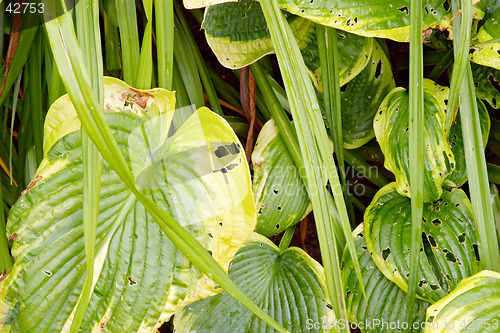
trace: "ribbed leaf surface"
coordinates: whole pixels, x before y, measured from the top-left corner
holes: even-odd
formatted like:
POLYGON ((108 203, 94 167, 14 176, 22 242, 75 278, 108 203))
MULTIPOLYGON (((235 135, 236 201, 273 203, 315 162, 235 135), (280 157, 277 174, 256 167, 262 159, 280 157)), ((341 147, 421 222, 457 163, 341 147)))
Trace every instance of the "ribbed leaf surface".
MULTIPOLYGON (((339 0, 278 0, 280 7, 292 13, 309 19, 315 22, 364 36, 388 38, 402 42, 408 42, 410 29, 410 0, 391 1, 387 0, 361 0, 357 1, 339 0)), ((439 25, 443 28, 448 26, 450 16, 443 5, 444 0, 425 0, 423 4, 423 29, 439 25)))
POLYGON ((374 41, 372 54, 368 64, 363 71, 348 83, 344 92, 342 92, 342 123, 344 147, 348 149, 353 149, 358 148, 370 140, 375 136, 373 128, 373 120, 380 104, 385 97, 391 90, 395 88, 395 82, 393 77, 390 63, 377 41, 374 41))
MULTIPOLYGON (((210 6, 206 9, 203 24, 207 41, 221 64, 229 68, 240 68, 248 65, 268 54, 274 53, 274 48, 260 3, 254 0, 243 0, 239 1, 210 6)), ((341 86, 353 78, 366 66, 372 50, 372 40, 344 32, 339 32, 339 69, 341 86)), ((309 20, 287 13, 286 17, 288 21, 301 50, 304 60, 317 87, 321 90, 321 73, 319 56, 314 24, 309 20)))
MULTIPOLYGON (((445 128, 446 106, 449 88, 437 85, 430 80, 424 80, 424 100, 423 111, 425 115, 425 134, 423 138, 425 145, 424 163, 425 167, 424 176, 424 202, 431 202, 440 198, 442 191, 442 185, 447 175, 451 173, 455 166, 454 156, 448 143, 445 128)), ((380 105, 379 110, 374 119, 374 131, 385 158, 384 166, 395 175, 399 193, 410 197, 409 174, 409 127, 409 94, 404 88, 398 87, 391 91, 380 105)))
MULTIPOLYGON (((299 248, 289 248, 282 252, 271 242, 266 238, 258 234, 253 234, 246 244, 238 251, 229 269, 229 275, 235 283, 272 317, 286 329, 293 333, 312 332, 327 332, 323 327, 323 323, 331 313, 328 309, 325 301, 323 269, 320 265, 299 248)), ((182 309, 175 317, 174 325, 175 332, 222 333, 270 333, 275 331, 256 318, 252 313, 224 291, 217 295, 194 303, 182 309)))
MULTIPOLYGON (((172 93, 162 89, 140 91, 130 88, 119 80, 106 78, 105 83, 105 116, 141 191, 166 210, 208 249, 223 268, 227 268, 232 257, 250 234, 255 224, 255 210, 250 189, 249 171, 235 135, 224 120, 204 107, 190 116, 181 110, 173 112, 175 100, 172 93)), ((45 130, 45 157, 34 179, 10 212, 7 228, 8 235, 14 240, 12 252, 16 259, 12 270, 0 284, 2 331, 21 332, 57 332, 68 329, 86 274, 82 212, 82 154, 80 128, 77 116, 67 95, 57 101, 48 112, 45 130)), ((214 293, 214 283, 198 271, 173 245, 112 169, 104 162, 96 242, 95 274, 92 295, 80 331, 102 330, 108 332, 151 332, 181 306, 214 293)))
POLYGON ((474 80, 474 84, 476 88, 476 93, 477 97, 487 101, 489 105, 496 109, 500 109, 500 71, 496 69, 471 63, 471 67, 474 80))
MULTIPOLYGON (((463 139, 461 122, 460 117, 460 113, 458 113, 455 121, 451 127, 449 139, 451 149, 455 158, 455 168, 451 174, 446 179, 451 181, 458 187, 462 186, 467 180, 467 173, 463 139)), ((484 148, 486 147, 490 130, 490 118, 487 110, 483 102, 478 99, 477 102, 484 148)))
POLYGON ((489 18, 484 23, 484 24, 473 38, 474 41, 480 45, 476 46, 474 51, 471 56, 471 61, 481 65, 491 67, 500 70, 500 42, 497 41, 500 37, 500 27, 498 23, 500 19, 500 7, 496 7, 496 10, 488 14, 489 18))
MULTIPOLYGON (((361 223, 353 233, 359 262, 366 294, 366 301, 363 295, 361 286, 357 278, 349 251, 344 251, 342 280, 346 291, 346 304, 348 316, 348 320, 352 323, 357 323, 362 332, 370 332, 377 333, 382 331, 386 333, 400 333, 405 326, 406 321, 407 303, 407 296, 406 292, 384 276, 370 256, 364 237, 363 225, 361 223), (399 322, 398 326, 393 325, 399 322)), ((429 303, 417 299, 414 309, 414 318, 413 322, 408 324, 408 327, 417 327, 411 332, 419 332, 423 331, 420 327, 424 324, 426 309, 429 305, 429 303)))
MULTIPOLYGON (((226 3, 210 6, 206 9, 202 26, 205 30, 207 41, 222 65, 231 69, 244 67, 256 61, 266 55, 275 52, 260 3, 254 0, 240 0, 242 1, 226 3)), ((288 13, 287 19, 298 42, 301 48, 304 48, 310 41, 314 32, 313 24, 311 21, 289 14, 288 13)))
POLYGON ((298 170, 283 141, 273 120, 269 120, 263 127, 256 142, 252 156, 252 161, 254 169, 253 190, 258 212, 256 231, 268 237, 282 232, 290 226, 299 222, 310 209, 310 201, 304 184, 298 170))
POLYGON ((427 309, 427 321, 430 323, 425 331, 426 333, 453 332, 483 333, 484 332, 500 332, 500 273, 491 271, 484 270, 477 274, 461 281, 454 291, 427 309))
MULTIPOLYGON (((454 189, 450 191, 445 190, 441 199, 435 202, 424 204, 422 230, 422 242, 420 246, 420 266, 418 274, 419 283, 417 289, 417 295, 421 298, 432 303, 437 301, 455 288, 459 281, 476 273, 479 269, 477 244, 472 216, 471 204, 463 191, 459 189, 454 189)), ((397 193, 395 182, 381 188, 364 214, 365 237, 368 250, 376 264, 386 277, 406 291, 408 284, 411 236, 411 210, 410 199, 397 193)))

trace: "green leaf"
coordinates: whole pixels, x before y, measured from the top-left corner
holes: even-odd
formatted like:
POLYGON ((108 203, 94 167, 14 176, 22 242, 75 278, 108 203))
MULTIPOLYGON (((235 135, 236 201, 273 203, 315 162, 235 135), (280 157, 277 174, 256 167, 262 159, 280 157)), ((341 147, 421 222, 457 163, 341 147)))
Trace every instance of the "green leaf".
POLYGON ((470 60, 475 63, 485 66, 491 67, 500 70, 500 44, 499 40, 500 36, 500 28, 498 25, 498 20, 500 16, 500 7, 497 7, 495 11, 490 14, 490 18, 486 20, 484 24, 473 38, 472 41, 476 43, 474 47, 474 51, 471 56, 470 60))
MULTIPOLYGON (((254 0, 240 0, 242 1, 209 6, 206 10, 202 26, 205 30, 206 39, 221 64, 231 69, 245 67, 265 56, 275 52, 270 35, 260 3, 254 0)), ((344 32, 340 32, 339 36, 340 80, 342 86, 357 75, 366 65, 370 57, 372 46, 372 40, 344 32)), ((321 90, 321 73, 317 42, 314 30, 315 24, 308 20, 286 13, 287 20, 298 43, 311 76, 317 88, 321 90)))
MULTIPOLYGON (((455 160, 447 139, 445 128, 446 105, 449 88, 440 86, 431 81, 426 79, 424 83, 425 138, 421 138, 425 141, 424 202, 433 202, 441 197, 443 182, 455 167, 455 160)), ((409 96, 404 88, 398 87, 391 91, 381 104, 378 112, 374 119, 374 131, 385 158, 384 166, 395 175, 399 193, 410 197, 409 172, 409 96)))
POLYGON ((256 142, 252 157, 252 161, 254 169, 253 190, 258 212, 256 231, 269 237, 280 233, 289 227, 297 223, 311 211, 311 204, 304 184, 299 171, 285 145, 273 120, 269 120, 263 127, 256 142))
MULTIPOLYGON (((268 54, 274 53, 274 49, 262 9, 260 3, 254 0, 241 0, 241 1, 210 6, 206 10, 202 26, 205 30, 206 39, 221 64, 226 67, 231 68, 240 68, 248 65, 268 54)), ((314 32, 313 22, 293 15, 288 14, 287 19, 298 42, 300 47, 304 48, 311 39, 314 32)))
MULTIPOLYGON (((381 322, 390 323, 400 323, 398 328, 402 328, 406 321, 407 303, 407 294, 399 287, 394 283, 385 277, 383 273, 380 271, 371 257, 366 245, 363 227, 361 223, 353 232, 353 236, 355 240, 356 250, 361 268, 367 299, 365 300, 352 263, 352 259, 348 251, 344 251, 342 277, 346 293, 346 303, 348 318, 351 323, 361 323, 380 324, 374 327, 366 327, 361 331, 377 333, 381 331, 381 322)), ((407 326, 417 325, 418 328, 425 320, 425 310, 430 304, 421 300, 416 300, 414 311, 414 320, 407 326)), ((385 325, 382 332, 389 333, 398 333, 402 331, 392 326, 386 327, 385 325)), ((415 333, 421 330, 414 330, 415 333)))
MULTIPOLYGON (((375 37, 388 38, 402 42, 408 42, 410 34, 410 1, 406 0, 389 1, 371 0, 356 1, 338 0, 278 0, 279 6, 293 14, 310 19, 315 22, 342 30, 368 37, 375 37)), ((438 25, 442 28, 448 27, 450 16, 443 4, 444 0, 426 0, 424 4, 422 29, 424 29, 438 25)))
MULTIPOLYGON (((479 269, 476 235, 472 215, 471 204, 464 192, 458 188, 450 191, 444 190, 442 197, 436 202, 424 204, 422 222, 422 240, 420 244, 420 261, 417 292, 418 297, 432 303, 438 300, 455 288, 460 280, 476 273, 479 269)), ((408 287, 411 217, 410 199, 397 193, 397 183, 392 183, 379 190, 365 213, 364 219, 365 235, 368 250, 376 264, 386 277, 406 291, 408 287)))
POLYGON ((489 105, 495 109, 500 109, 500 71, 496 69, 471 63, 471 68, 474 80, 474 85, 476 88, 476 96, 488 102, 489 105))
MULTIPOLYGON (((301 249, 293 247, 281 252, 272 242, 263 236, 254 233, 235 256, 229 269, 229 275, 242 290, 251 297, 254 302, 264 309, 279 323, 286 329, 292 332, 326 332, 322 327, 323 322, 331 318, 332 312, 327 308, 328 304, 325 298, 324 272, 321 266, 301 249)), ((175 317, 174 326, 177 332, 218 332, 222 333, 269 332, 259 319, 224 291, 217 295, 195 303, 183 308, 175 317)))
POLYGON ((214 5, 231 2, 236 2, 239 0, 183 0, 184 7, 187 9, 191 9, 202 8, 208 6, 214 5))
POLYGON ((299 222, 305 215, 311 211, 311 204, 306 189, 299 172, 279 133, 276 125, 273 120, 269 120, 263 127, 256 142, 252 156, 252 161, 254 169, 253 190, 256 206, 258 211, 256 231, 268 237, 281 233, 290 226, 299 222))
MULTIPOLYGON (((363 37, 343 31, 338 31, 337 33, 339 76, 340 86, 344 85, 356 77, 367 65, 371 56, 373 46, 376 42, 371 38, 367 38, 363 37)), ((308 69, 312 72, 312 79, 318 90, 322 91, 322 78, 316 34, 314 34, 311 40, 301 52, 308 69)))
POLYGON ((375 135, 373 128, 373 120, 380 104, 385 97, 391 90, 395 88, 395 82, 393 77, 390 63, 377 41, 374 41, 373 51, 368 64, 361 73, 348 83, 346 88, 342 95, 342 122, 344 147, 348 149, 354 149, 360 147, 372 139, 375 135))
MULTIPOLYGON (((464 149, 464 144, 460 114, 458 112, 456 122, 451 126, 449 140, 451 149, 455 158, 455 168, 447 178, 449 180, 453 182, 457 187, 461 187, 467 180, 467 171, 465 154, 464 149)), ((484 104, 478 99, 478 107, 484 150, 486 147, 490 130, 490 118, 487 110, 484 104)))
POLYGON ((454 332, 468 332, 473 333, 494 332, 498 332, 500 325, 500 321, 498 315, 500 311, 500 273, 491 271, 483 270, 477 274, 461 281, 455 290, 445 297, 428 308, 427 313, 428 328, 424 331, 428 333, 449 332, 452 328, 454 332))
MULTIPOLYGON (((175 101, 173 93, 160 89, 141 91, 130 88, 117 79, 105 78, 105 116, 142 194, 167 211, 205 247, 223 268, 227 269, 231 259, 253 230, 255 223, 255 209, 251 192, 249 172, 236 136, 224 120, 203 107, 182 122, 182 110, 173 111, 175 101)), ((3 330, 17 332, 54 332, 68 328, 85 278, 85 258, 82 213, 83 172, 80 127, 69 97, 65 95, 48 112, 45 130, 44 158, 33 181, 10 211, 7 232, 14 241, 12 252, 16 259, 13 268, 0 285, 3 330)), ((175 247, 108 163, 104 163, 96 241, 95 275, 91 298, 80 329, 86 333, 99 326, 111 331, 139 331, 152 332, 182 306, 216 292, 214 282, 205 276, 188 260, 175 247)))

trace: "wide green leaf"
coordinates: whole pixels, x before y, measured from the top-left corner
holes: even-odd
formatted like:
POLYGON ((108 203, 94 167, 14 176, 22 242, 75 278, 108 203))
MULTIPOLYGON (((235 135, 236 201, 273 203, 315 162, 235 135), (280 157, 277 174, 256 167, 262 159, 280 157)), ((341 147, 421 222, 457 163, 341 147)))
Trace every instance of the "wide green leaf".
MULTIPOLYGON (((417 292, 418 297, 432 303, 440 299, 456 287, 460 280, 470 276, 479 271, 478 252, 475 229, 473 221, 471 205, 465 193, 459 189, 452 189, 451 191, 445 190, 441 198, 436 202, 424 204, 422 223, 422 233, 420 249, 420 262, 417 292)), ((385 276, 407 292, 408 284, 411 236, 411 212, 410 199, 398 193, 396 183, 390 183, 377 192, 370 206, 366 209, 364 218, 365 236, 367 247, 374 261, 385 276)))
MULTIPOLYGON (((229 269, 229 275, 252 299, 285 328, 294 333, 307 332, 328 332, 323 327, 324 323, 331 322, 332 311, 328 309, 329 305, 325 294, 324 275, 323 268, 301 249, 293 247, 281 252, 270 240, 258 234, 253 234, 235 256, 229 269)), ((225 292, 194 303, 184 308, 175 316, 174 325, 176 332, 223 333, 274 332, 274 330, 267 328, 258 318, 225 292)))
MULTIPOLYGON (((262 9, 260 3, 254 0, 242 0, 240 1, 210 6, 206 8, 202 27, 205 31, 206 38, 208 43, 222 65, 229 68, 240 68, 248 65, 268 54, 274 53, 274 49, 262 9)), ((298 42, 301 48, 304 48, 311 39, 314 33, 313 23, 311 21, 289 14, 287 19, 298 42)))
POLYGON ((475 49, 470 58, 472 62, 485 66, 491 67, 500 70, 500 43, 498 40, 500 37, 500 28, 497 21, 500 19, 500 7, 497 7, 496 10, 489 15, 490 17, 479 30, 472 40, 477 44, 474 48, 475 49))
POLYGON ((282 232, 290 226, 299 222, 311 209, 311 204, 304 184, 299 171, 285 145, 274 121, 270 120, 263 127, 256 142, 252 156, 252 161, 254 170, 253 191, 257 209, 258 210, 256 231, 267 236, 272 236, 282 232))
POLYGON ((372 139, 375 135, 373 128, 373 120, 380 104, 385 97, 391 90, 395 88, 395 82, 392 73, 390 62, 377 41, 374 41, 372 54, 368 64, 361 73, 348 83, 342 95, 342 123, 344 147, 348 149, 353 149, 358 148, 372 139))
MULTIPOLYGON (((384 274, 380 271, 371 257, 366 245, 363 227, 362 223, 353 231, 356 247, 356 251, 361 268, 366 294, 366 301, 363 295, 362 290, 353 267, 351 255, 348 251, 344 251, 342 278, 346 293, 346 303, 348 318, 351 323, 356 323, 363 332, 370 332, 377 333, 382 331, 386 333, 399 333, 405 326, 417 328, 423 327, 425 320, 425 311, 430 304, 421 300, 416 300, 413 322, 406 324, 407 301, 407 296, 406 292, 384 276, 384 274), (392 324, 399 323, 397 326, 392 324)), ((414 329, 413 332, 420 332, 420 329, 414 329)))
POLYGON ((427 319, 428 325, 425 333, 451 332, 467 332, 471 333, 496 332, 500 332, 500 273, 491 271, 484 270, 475 275, 461 281, 455 290, 445 297, 428 308, 427 313, 427 319))
MULTIPOLYGON (((408 42, 410 33, 410 1, 406 0, 389 1, 385 0, 361 0, 357 1, 337 0, 277 0, 280 7, 292 13, 309 19, 315 22, 342 30, 368 37, 375 37, 388 38, 402 42, 408 42)), ((443 4, 444 0, 428 0, 424 2, 422 29, 424 29, 438 25, 442 28, 448 27, 450 16, 443 4)))
MULTIPOLYGON (((205 30, 206 39, 221 64, 232 69, 247 66, 268 54, 274 53, 275 51, 260 3, 254 0, 243 0, 239 1, 210 6, 206 8, 202 26, 205 30)), ((339 49, 340 81, 342 86, 357 75, 367 65, 372 49, 372 39, 344 32, 339 32, 339 49)), ((321 91, 321 73, 317 41, 314 31, 315 24, 311 21, 288 13, 286 17, 294 34, 311 77, 317 88, 321 91)))
MULTIPOLYGON (((224 120, 204 107, 193 113, 186 110, 174 110, 175 101, 173 93, 160 89, 141 91, 133 89, 116 79, 105 78, 105 116, 141 192, 170 214, 201 242, 223 268, 227 269, 232 257, 251 233, 255 225, 255 209, 251 192, 249 171, 235 134, 224 120)), ((22 332, 53 332, 68 329, 85 277, 85 258, 82 213, 82 150, 78 117, 67 95, 57 100, 48 112, 45 127, 44 158, 33 181, 10 211, 6 233, 14 240, 12 252, 16 260, 12 270, 0 284, 0 295, 3 331, 22 332)), ((92 295, 81 326, 83 333, 100 328, 108 331, 149 332, 157 328, 182 306, 216 292, 215 283, 202 274, 175 247, 109 165, 104 162, 97 230, 92 295)))
POLYGON ((474 84, 476 88, 476 96, 488 102, 489 105, 495 109, 500 109, 500 70, 489 67, 478 65, 471 62, 471 67, 474 80, 474 84))
MULTIPOLYGON (((443 182, 455 167, 454 156, 448 143, 445 128, 446 106, 449 88, 437 85, 427 78, 424 82, 424 100, 423 111, 425 115, 425 136, 421 139, 425 141, 424 202, 433 202, 441 197, 443 182)), ((404 88, 398 87, 391 91, 382 102, 378 112, 374 119, 374 131, 385 158, 384 166, 395 175, 399 193, 410 197, 411 193, 409 182, 409 166, 411 162, 409 158, 409 95, 404 88)))
MULTIPOLYGON (((339 75, 339 84, 342 86, 354 79, 367 65, 371 56, 372 50, 376 43, 373 38, 368 38, 342 31, 337 32, 338 57, 339 75)), ((319 91, 323 91, 322 77, 320 63, 317 38, 315 33, 311 40, 301 52, 305 63, 311 74, 314 84, 319 91)))
MULTIPOLYGON (((467 180, 467 171, 462 128, 460 113, 458 113, 457 117, 450 130, 449 139, 451 149, 455 158, 455 168, 446 179, 451 181, 458 187, 462 186, 467 180)), ((483 144, 485 149, 487 144, 490 130, 490 118, 487 110, 484 104, 481 100, 478 100, 478 109, 481 127, 483 144)))

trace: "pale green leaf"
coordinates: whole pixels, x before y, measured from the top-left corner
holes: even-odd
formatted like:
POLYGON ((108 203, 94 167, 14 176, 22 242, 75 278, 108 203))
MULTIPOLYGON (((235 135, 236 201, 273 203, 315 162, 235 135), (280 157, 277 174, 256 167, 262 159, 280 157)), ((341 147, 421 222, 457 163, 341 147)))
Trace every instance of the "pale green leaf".
POLYGON ((498 332, 500 329, 500 319, 498 314, 500 313, 500 273, 491 271, 483 270, 477 274, 461 281, 455 290, 445 297, 431 306, 427 310, 427 319, 428 323, 425 333, 454 332, 482 333, 487 332, 498 332))
MULTIPOLYGON (((420 246, 420 256, 418 274, 417 296, 432 303, 440 299, 456 287, 461 280, 479 271, 478 252, 475 229, 470 201, 461 189, 453 189, 449 191, 444 189, 441 199, 435 202, 424 204, 422 222, 422 232, 420 246)), ((411 216, 410 199, 399 194, 396 189, 396 183, 391 183, 379 190, 365 213, 364 219, 365 235, 367 248, 376 264, 386 277, 403 289, 407 292, 408 284, 411 236, 411 216)))
MULTIPOLYGON (((333 323, 332 316, 332 311, 328 309, 328 301, 325 297, 324 273, 322 267, 301 249, 293 247, 281 252, 273 243, 263 236, 254 233, 244 246, 236 254, 229 269, 229 275, 242 290, 250 296, 254 302, 264 309, 279 323, 286 329, 294 333, 309 332, 329 332, 323 328, 323 323, 333 323)), ((176 332, 223 333, 274 332, 274 330, 265 327, 263 322, 224 291, 217 295, 197 302, 183 308, 175 317, 174 325, 176 332)))
MULTIPOLYGON (((363 227, 361 223, 353 232, 356 246, 356 250, 361 268, 367 299, 365 300, 352 263, 352 259, 348 251, 344 251, 342 276, 346 293, 346 303, 348 318, 351 323, 358 323, 363 332, 370 332, 377 333, 381 332, 383 322, 387 324, 383 328, 383 333, 400 333, 406 320, 407 304, 407 295, 404 290, 388 279, 383 274, 378 268, 371 257, 366 245, 363 227), (400 323, 397 327, 389 323, 400 323), (369 327, 366 323, 372 324, 369 327)), ((430 304, 421 300, 416 300, 414 311, 414 321, 408 324, 409 327, 424 325, 425 317, 425 310, 430 304)), ((412 332, 420 332, 421 330, 416 330, 412 332)))
POLYGON ((392 74, 391 65, 387 57, 376 40, 374 41, 372 54, 368 64, 363 71, 347 84, 347 86, 342 94, 342 123, 344 147, 348 149, 353 149, 358 148, 372 139, 375 135, 373 128, 373 120, 380 104, 385 97, 391 90, 395 88, 395 82, 392 74))
MULTIPOLYGON (((431 202, 440 198, 442 191, 442 186, 447 175, 451 173, 455 166, 454 156, 448 143, 445 128, 446 105, 449 89, 438 85, 427 78, 424 82, 424 94, 425 136, 421 139, 425 140, 424 202, 431 202)), ((374 120, 374 131, 385 158, 384 166, 395 175, 399 193, 410 197, 409 172, 410 168, 409 151, 409 97, 407 92, 404 88, 398 87, 391 91, 381 104, 378 112, 374 120)))
MULTIPOLYGON (((408 42, 410 34, 410 1, 406 0, 391 1, 387 0, 364 0, 358 1, 336 0, 278 0, 279 6, 293 14, 310 19, 315 22, 353 33, 368 37, 375 37, 388 38, 402 42, 408 42)), ((438 25, 442 28, 448 27, 450 16, 443 4, 444 0, 428 0, 424 2, 422 29, 424 29, 438 25)))
MULTIPOLYGON (((178 114, 186 110, 173 110, 174 94, 162 89, 141 91, 130 88, 117 79, 105 78, 104 114, 142 194, 167 211, 203 245, 223 268, 227 269, 232 258, 255 227, 255 210, 246 160, 235 135, 224 120, 204 107, 189 116, 184 123, 178 114)), ((12 251, 16 259, 12 270, 0 284, 3 330, 14 332, 53 332, 68 329, 85 277, 85 258, 82 213, 82 150, 79 123, 75 120, 65 129, 65 121, 77 117, 68 95, 62 97, 48 113, 45 132, 44 159, 33 181, 10 211, 6 233, 14 240, 12 251)), ((81 326, 82 333, 103 327, 106 331, 152 332, 182 306, 216 292, 215 283, 202 274, 172 243, 110 166, 104 162, 96 240, 92 295, 81 326)))

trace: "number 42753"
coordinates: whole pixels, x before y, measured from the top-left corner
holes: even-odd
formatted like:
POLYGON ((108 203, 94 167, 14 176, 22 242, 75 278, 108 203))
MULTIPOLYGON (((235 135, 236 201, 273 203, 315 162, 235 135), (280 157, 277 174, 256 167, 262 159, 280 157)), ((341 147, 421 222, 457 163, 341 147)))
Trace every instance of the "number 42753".
POLYGON ((43 13, 44 11, 44 4, 40 2, 41 3, 21 3, 18 2, 14 3, 9 3, 6 8, 5 11, 12 14, 21 13, 43 13))

